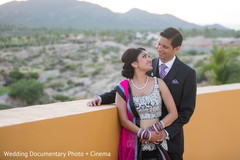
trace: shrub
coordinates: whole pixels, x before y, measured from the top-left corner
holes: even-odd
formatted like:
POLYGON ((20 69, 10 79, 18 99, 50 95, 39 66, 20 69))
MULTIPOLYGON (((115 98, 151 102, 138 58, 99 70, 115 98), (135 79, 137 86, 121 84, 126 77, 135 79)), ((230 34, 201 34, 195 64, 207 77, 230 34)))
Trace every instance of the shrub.
POLYGON ((76 65, 66 65, 68 66, 64 66, 60 71, 61 72, 70 71, 74 71, 79 67, 76 65))
POLYGON ((39 54, 46 53, 46 48, 44 46, 40 51, 39 49, 39 54))
POLYGON ((30 72, 28 73, 30 77, 30 78, 34 79, 38 79, 39 78, 39 74, 35 72, 30 72))
POLYGON ((20 80, 10 86, 9 95, 10 97, 19 98, 23 100, 29 105, 34 103, 34 101, 39 100, 43 95, 43 90, 44 92, 43 85, 41 83, 33 79, 27 79, 29 80, 23 79, 21 80, 20 80))
POLYGON ((0 96, 6 93, 8 93, 9 89, 7 87, 3 87, 1 88, 0 89, 0 96))
POLYGON ((109 47, 107 47, 102 50, 102 54, 105 55, 110 53, 111 52, 115 53, 119 53, 120 49, 119 47, 107 46, 109 47))
POLYGON ((67 83, 69 85, 73 85, 75 83, 71 80, 68 80, 67 83))
POLYGON ((9 77, 13 79, 14 80, 18 80, 22 79, 22 78, 24 75, 25 74, 19 71, 20 70, 16 70, 9 72, 9 77))
POLYGON ((98 56, 94 56, 92 59, 92 62, 95 63, 98 61, 99 57, 98 56))
POLYGON ((49 51, 54 50, 56 49, 54 48, 56 47, 52 46, 48 48, 49 51))
POLYGON ((83 84, 82 82, 76 83, 71 80, 68 80, 67 83, 69 86, 64 89, 67 90, 68 90, 74 87, 80 86, 84 86, 84 82, 83 84))
POLYGON ((18 52, 22 50, 22 48, 11 48, 10 50, 13 52, 18 52))
POLYGON ((72 99, 70 97, 58 94, 59 95, 55 95, 52 97, 56 100, 62 101, 62 102, 66 101, 70 101, 72 99))
POLYGON ((99 74, 103 69, 103 67, 99 67, 95 69, 91 74, 93 76, 95 76, 99 74))
POLYGON ((78 75, 79 78, 86 77, 88 77, 88 74, 84 73, 84 71, 80 71, 78 75))
POLYGON ((192 49, 190 50, 188 50, 187 53, 189 55, 197 55, 198 53, 196 50, 192 49))
POLYGON ((12 107, 5 105, 1 105, 0 103, 0 110, 9 109, 13 108, 12 107))
POLYGON ((56 83, 52 83, 46 86, 47 88, 51 88, 55 90, 57 90, 64 87, 64 84, 62 82, 58 82, 56 83))

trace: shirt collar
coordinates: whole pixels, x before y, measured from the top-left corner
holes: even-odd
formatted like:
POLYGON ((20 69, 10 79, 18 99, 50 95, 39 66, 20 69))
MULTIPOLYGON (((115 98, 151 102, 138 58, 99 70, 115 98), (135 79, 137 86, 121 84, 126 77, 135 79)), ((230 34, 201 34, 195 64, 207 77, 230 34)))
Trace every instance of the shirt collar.
MULTIPOLYGON (((173 60, 168 61, 170 62, 164 63, 168 68, 168 69, 172 69, 171 68, 176 58, 176 56, 175 56, 171 59, 173 60)), ((159 66, 163 63, 160 58, 159 61, 159 66)))

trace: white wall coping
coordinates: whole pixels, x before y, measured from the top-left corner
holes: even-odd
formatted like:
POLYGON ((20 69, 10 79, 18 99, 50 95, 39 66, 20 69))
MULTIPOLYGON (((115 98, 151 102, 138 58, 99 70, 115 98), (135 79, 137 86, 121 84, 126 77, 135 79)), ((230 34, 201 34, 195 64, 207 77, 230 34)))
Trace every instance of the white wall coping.
POLYGON ((233 83, 235 84, 230 84, 220 85, 212 86, 198 87, 197 90, 197 94, 213 93, 216 92, 225 91, 236 90, 240 89, 240 83, 233 83))
POLYGON ((31 106, 18 108, 9 109, 0 111, 0 127, 1 127, 20 124, 25 123, 49 119, 74 115, 90 112, 114 108, 115 106, 114 104, 110 105, 103 105, 95 107, 89 107, 86 105, 88 100, 76 100, 78 101, 63 102, 55 103, 40 105, 31 106))
MULTIPOLYGON (((38 105, 25 107, 9 109, 0 111, 0 127, 4 127, 7 126, 20 124, 49 119, 74 115, 90 112, 114 108, 115 106, 114 104, 108 105, 103 105, 95 107, 89 107, 86 105, 89 100, 85 99, 87 100, 80 100, 67 102, 51 103, 53 104, 38 105)), ((212 93, 222 91, 235 90, 240 89, 240 83, 235 83, 237 84, 231 84, 215 86, 211 86, 201 87, 197 88, 197 94, 212 93)))

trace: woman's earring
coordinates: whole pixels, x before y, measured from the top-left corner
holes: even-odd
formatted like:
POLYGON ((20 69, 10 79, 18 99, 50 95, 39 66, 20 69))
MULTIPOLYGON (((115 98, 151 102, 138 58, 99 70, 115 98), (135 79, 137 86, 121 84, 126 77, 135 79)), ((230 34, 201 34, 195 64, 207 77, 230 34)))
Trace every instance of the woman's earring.
POLYGON ((138 67, 136 66, 135 66, 136 68, 138 67))

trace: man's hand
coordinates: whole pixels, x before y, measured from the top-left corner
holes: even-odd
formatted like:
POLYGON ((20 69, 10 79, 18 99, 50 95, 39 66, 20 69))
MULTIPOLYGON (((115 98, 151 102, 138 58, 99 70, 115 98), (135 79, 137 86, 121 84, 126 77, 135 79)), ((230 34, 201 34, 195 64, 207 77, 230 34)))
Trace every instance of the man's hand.
POLYGON ((87 105, 90 106, 97 106, 101 105, 102 101, 102 99, 98 97, 96 97, 90 101, 87 102, 87 105))
POLYGON ((165 140, 167 135, 165 131, 166 130, 160 130, 160 134, 161 136, 159 140, 162 141, 164 141, 165 140))
POLYGON ((140 142, 143 144, 151 144, 149 143, 158 144, 161 142, 162 135, 163 136, 161 132, 156 131, 152 131, 151 134, 151 139, 150 140, 140 139, 140 142))

